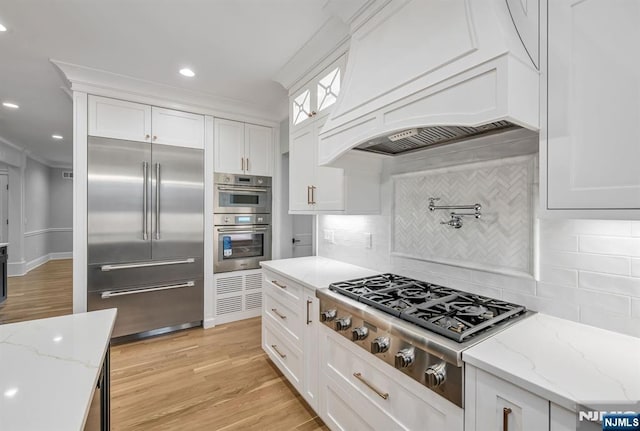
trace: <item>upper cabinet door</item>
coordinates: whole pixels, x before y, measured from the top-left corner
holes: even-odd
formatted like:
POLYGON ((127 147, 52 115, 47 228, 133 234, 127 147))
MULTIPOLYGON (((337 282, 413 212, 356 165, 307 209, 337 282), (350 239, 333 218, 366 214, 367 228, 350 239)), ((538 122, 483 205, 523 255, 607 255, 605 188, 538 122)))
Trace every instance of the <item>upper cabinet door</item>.
POLYGON ((315 129, 311 123, 308 127, 303 128, 295 134, 291 134, 289 152, 289 211, 308 211, 313 210, 311 193, 313 184, 315 180, 315 155, 317 137, 315 129))
POLYGON ((549 209, 640 209, 640 113, 640 5, 637 0, 549 0, 548 5, 548 87, 547 184, 549 209))
POLYGON ((263 176, 272 176, 273 172, 273 134, 271 128, 255 125, 245 124, 245 171, 247 174, 263 176))
POLYGON ((214 136, 215 159, 214 168, 215 172, 235 174, 244 174, 246 161, 244 153, 245 137, 245 123, 220 119, 214 119, 214 136))
POLYGON ((315 111, 315 100, 316 94, 313 90, 313 81, 296 92, 290 99, 290 108, 291 130, 293 130, 303 126, 309 123, 315 111))
POLYGON ((151 106, 119 100, 90 95, 88 97, 88 117, 89 121, 88 134, 94 136, 136 141, 145 142, 151 142, 151 106))
POLYGON ((152 142, 155 144, 160 144, 200 149, 204 149, 204 116, 190 113, 163 108, 152 107, 152 142))

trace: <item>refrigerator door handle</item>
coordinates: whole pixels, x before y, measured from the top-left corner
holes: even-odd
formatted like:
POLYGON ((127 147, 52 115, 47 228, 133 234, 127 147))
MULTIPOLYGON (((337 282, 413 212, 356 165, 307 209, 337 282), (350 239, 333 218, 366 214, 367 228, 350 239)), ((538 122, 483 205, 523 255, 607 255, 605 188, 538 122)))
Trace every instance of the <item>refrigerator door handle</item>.
POLYGON ((156 184, 155 219, 155 225, 156 230, 155 235, 155 239, 158 240, 160 239, 160 181, 161 167, 160 163, 156 163, 156 184))
POLYGON ((106 272, 115 270, 130 269, 150 267, 170 265, 195 263, 195 258, 188 258, 181 260, 162 261, 150 262, 139 263, 125 264, 103 265, 99 268, 102 272, 106 272))
POLYGON ((148 240, 148 162, 142 162, 143 176, 143 198, 142 212, 143 216, 142 237, 144 241, 148 240))
POLYGON ((103 299, 119 296, 123 296, 128 295, 144 293, 167 290, 190 287, 195 286, 195 281, 188 281, 188 282, 170 285, 161 286, 146 288, 131 290, 112 291, 108 291, 102 292, 101 297, 103 299))

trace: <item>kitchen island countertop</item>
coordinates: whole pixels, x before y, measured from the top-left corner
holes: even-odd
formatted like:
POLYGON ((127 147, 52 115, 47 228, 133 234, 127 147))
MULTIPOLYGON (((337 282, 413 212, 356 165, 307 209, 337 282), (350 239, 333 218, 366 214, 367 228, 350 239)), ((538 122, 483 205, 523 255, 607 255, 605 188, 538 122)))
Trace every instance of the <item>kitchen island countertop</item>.
POLYGON ((102 370, 102 363, 108 348, 117 312, 113 309, 0 325, 0 428, 8 430, 83 430, 98 379, 102 370))
POLYGON ((537 313, 463 352, 463 361, 530 391, 567 409, 575 412, 578 403, 640 401, 640 339, 626 335, 543 314, 537 313))
POLYGON ((343 281, 351 279, 376 275, 381 273, 380 272, 318 256, 303 257, 260 262, 262 267, 286 277, 290 278, 311 289, 325 288, 334 282, 343 281))

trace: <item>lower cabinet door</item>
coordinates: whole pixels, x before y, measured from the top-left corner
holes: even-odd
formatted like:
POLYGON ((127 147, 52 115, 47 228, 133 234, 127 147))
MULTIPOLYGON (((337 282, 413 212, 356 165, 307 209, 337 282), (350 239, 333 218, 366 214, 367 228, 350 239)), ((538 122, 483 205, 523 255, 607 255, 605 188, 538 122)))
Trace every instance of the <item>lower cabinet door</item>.
POLYGON ((535 395, 506 381, 478 369, 476 373, 475 388, 475 427, 465 427, 477 431, 544 431, 549 430, 549 401, 535 395))

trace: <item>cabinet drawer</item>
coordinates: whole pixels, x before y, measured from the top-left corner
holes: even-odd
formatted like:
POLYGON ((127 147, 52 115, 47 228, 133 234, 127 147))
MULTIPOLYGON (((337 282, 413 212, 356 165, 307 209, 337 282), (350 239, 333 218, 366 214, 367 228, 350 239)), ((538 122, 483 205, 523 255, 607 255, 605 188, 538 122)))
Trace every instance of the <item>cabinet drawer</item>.
POLYGON ((290 301, 286 301, 277 298, 270 292, 264 295, 264 301, 263 316, 268 319, 278 327, 296 346, 300 346, 301 332, 303 328, 303 323, 296 303, 291 304, 290 301))
POLYGON ((289 279, 267 271, 264 271, 264 287, 265 291, 272 292, 275 298, 283 298, 295 301, 299 301, 303 293, 303 289, 301 285, 289 279))
POLYGON ((342 386, 345 391, 356 393, 365 398, 378 409, 390 416, 395 422, 408 429, 427 429, 455 431, 463 430, 463 413, 461 409, 428 389, 412 381, 408 377, 371 355, 350 344, 348 340, 334 333, 327 327, 321 324, 321 349, 323 356, 321 365, 326 375, 342 386))
POLYGON ((302 391, 301 382, 302 360, 302 353, 300 349, 292 343, 278 330, 276 326, 267 320, 263 320, 263 348, 267 353, 271 359, 298 391, 302 391))
POLYGON ((326 377, 322 379, 322 393, 323 391, 321 414, 322 418, 332 429, 349 431, 354 430, 362 431, 367 430, 402 430, 406 428, 381 411, 360 393, 337 383, 331 377, 326 377))

